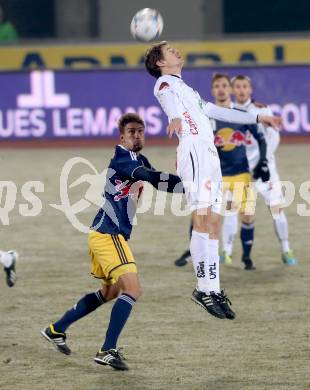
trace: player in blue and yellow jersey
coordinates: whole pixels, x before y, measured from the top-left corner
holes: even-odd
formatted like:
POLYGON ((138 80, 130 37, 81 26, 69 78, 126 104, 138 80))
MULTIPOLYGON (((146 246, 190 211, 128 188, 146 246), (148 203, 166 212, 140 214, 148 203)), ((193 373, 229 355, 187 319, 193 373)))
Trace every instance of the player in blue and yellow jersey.
POLYGON ((120 138, 120 144, 116 146, 114 155, 109 166, 104 194, 104 201, 91 226, 88 240, 91 263, 91 275, 102 280, 103 284, 101 289, 86 295, 82 298, 56 322, 40 332, 44 337, 53 343, 57 350, 68 355, 72 352, 66 344, 66 330, 73 323, 95 310, 104 303, 117 298, 112 309, 109 324, 104 343, 94 359, 97 364, 109 365, 118 370, 127 370, 128 368, 122 356, 117 348, 117 340, 131 312, 133 306, 141 294, 141 289, 134 257, 128 244, 132 228, 132 222, 135 215, 137 203, 143 189, 143 181, 147 181, 157 188, 170 192, 183 192, 183 187, 180 180, 177 176, 157 171, 152 167, 147 158, 140 153, 144 145, 144 121, 136 114, 129 113, 122 116, 119 122, 120 138))
MULTIPOLYGON (((242 261, 246 270, 251 270, 255 269, 252 260, 250 256, 254 238, 254 217, 256 198, 252 189, 248 158, 246 152, 246 146, 253 142, 252 135, 258 144, 260 156, 258 163, 253 172, 253 177, 257 178, 259 177, 264 181, 269 181, 269 173, 266 156, 266 143, 264 135, 259 129, 257 125, 244 125, 227 123, 216 120, 214 122, 215 145, 218 151, 220 159, 223 178, 223 193, 228 194, 227 201, 228 210, 234 212, 239 211, 241 222, 241 231, 240 236, 243 250, 242 261)), ((215 103, 220 106, 233 108, 233 104, 231 101, 231 86, 229 77, 227 75, 218 73, 213 76, 212 81, 212 94, 215 99, 215 103)), ((223 241, 229 246, 230 240, 225 236, 230 234, 230 230, 224 223, 222 230, 223 241)), ((232 259, 228 250, 225 247, 220 259, 227 263, 231 263, 232 259)))

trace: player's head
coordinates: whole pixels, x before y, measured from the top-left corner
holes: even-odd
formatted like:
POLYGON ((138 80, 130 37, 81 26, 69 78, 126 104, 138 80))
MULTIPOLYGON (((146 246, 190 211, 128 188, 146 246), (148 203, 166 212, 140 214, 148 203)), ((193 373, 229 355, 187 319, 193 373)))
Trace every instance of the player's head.
POLYGON ((138 152, 142 150, 144 146, 145 141, 144 132, 145 126, 144 122, 138 114, 132 113, 128 113, 123 115, 119 120, 118 125, 120 136, 121 144, 127 149, 134 152, 138 152))
POLYGON ((231 89, 231 85, 229 76, 227 74, 221 73, 216 73, 212 75, 211 88, 211 92, 217 103, 225 103, 230 102, 231 89))
POLYGON ((147 52, 145 56, 145 65, 147 70, 150 74, 156 78, 159 78, 163 74, 172 74, 181 70, 184 63, 184 61, 181 55, 178 50, 170 46, 167 41, 164 41, 152 46, 147 52))
POLYGON ((244 104, 246 102, 251 98, 252 94, 252 85, 251 80, 248 76, 242 75, 237 75, 231 79, 232 89, 233 95, 235 96, 236 102, 240 104, 244 104))

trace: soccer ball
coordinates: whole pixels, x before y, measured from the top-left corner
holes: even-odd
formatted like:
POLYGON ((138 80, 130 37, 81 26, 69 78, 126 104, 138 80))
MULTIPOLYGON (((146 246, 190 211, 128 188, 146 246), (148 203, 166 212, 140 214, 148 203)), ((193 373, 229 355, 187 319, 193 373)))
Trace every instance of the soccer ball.
POLYGON ((150 41, 160 37, 162 32, 164 23, 163 22, 163 18, 157 10, 148 8, 144 8, 136 13, 133 18, 131 22, 130 29, 132 35, 135 39, 143 41, 150 41))

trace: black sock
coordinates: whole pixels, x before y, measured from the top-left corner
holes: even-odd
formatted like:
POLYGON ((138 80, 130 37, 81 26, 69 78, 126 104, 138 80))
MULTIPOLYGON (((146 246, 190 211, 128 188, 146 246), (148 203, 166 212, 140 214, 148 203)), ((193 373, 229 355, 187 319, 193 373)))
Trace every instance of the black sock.
POLYGON ((243 255, 242 258, 250 258, 252 248, 254 239, 254 223, 249 224, 243 223, 242 222, 241 227, 240 236, 242 244, 243 251, 243 255))
POLYGON ((104 303, 107 302, 99 289, 98 291, 91 293, 87 294, 76 303, 73 308, 67 311, 60 320, 54 323, 53 325, 56 332, 65 332, 68 327, 74 322, 80 319, 95 310, 104 303))
POLYGON ((117 300, 114 305, 111 312, 110 322, 107 330, 106 337, 105 341, 101 350, 116 349, 117 341, 120 334, 128 319, 131 312, 132 308, 136 301, 133 297, 126 293, 122 293, 117 300))

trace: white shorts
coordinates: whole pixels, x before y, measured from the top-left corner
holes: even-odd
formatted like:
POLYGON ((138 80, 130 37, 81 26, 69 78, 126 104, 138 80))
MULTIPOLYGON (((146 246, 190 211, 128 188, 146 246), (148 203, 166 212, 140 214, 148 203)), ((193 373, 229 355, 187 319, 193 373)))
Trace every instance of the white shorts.
POLYGON ((191 211, 192 211, 212 206, 212 211, 220 214, 222 201, 222 177, 219 157, 216 148, 213 143, 206 140, 197 139, 193 140, 185 137, 180 143, 177 149, 177 172, 181 179, 184 187, 188 205, 191 211))
POLYGON ((268 155, 268 165, 270 173, 270 180, 267 182, 262 182, 261 179, 254 182, 255 188, 262 196, 267 206, 271 207, 278 206, 282 206, 285 200, 282 192, 282 188, 280 179, 279 175, 277 171, 276 163, 274 155, 268 155))

